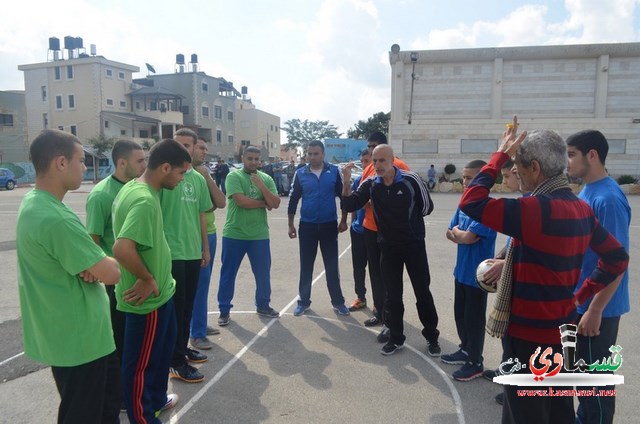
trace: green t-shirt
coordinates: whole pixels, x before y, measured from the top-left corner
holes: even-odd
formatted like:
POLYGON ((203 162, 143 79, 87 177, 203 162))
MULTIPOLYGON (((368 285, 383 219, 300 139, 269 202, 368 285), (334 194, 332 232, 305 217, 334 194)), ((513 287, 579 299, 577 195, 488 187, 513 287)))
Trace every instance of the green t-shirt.
POLYGON ((184 176, 183 180, 172 190, 162 189, 160 194, 166 239, 170 247, 172 260, 193 260, 202 258, 202 240, 199 214, 211 209, 213 207, 205 178, 191 168, 184 176))
POLYGON ((218 231, 217 230, 215 222, 215 215, 213 211, 207 211, 209 212, 205 212, 205 214, 207 222, 207 233, 210 234, 214 234, 218 231))
POLYGON ((26 194, 19 209, 16 232, 17 236, 18 280, 25 353, 35 360, 53 366, 75 366, 87 363, 112 353, 115 349, 110 317, 109 302, 103 283, 85 283, 78 275, 82 271, 89 269, 104 258, 105 254, 91 238, 75 213, 49 192, 36 189, 26 194))
POLYGON ((102 180, 93 188, 88 197, 86 203, 86 227, 89 233, 101 237, 101 241, 100 245, 105 253, 110 256, 113 256, 112 249, 115 239, 113 231, 111 212, 114 199, 124 185, 124 183, 112 176, 102 180))
MULTIPOLYGON (((225 183, 227 197, 229 198, 227 216, 223 231, 223 236, 229 238, 241 240, 262 240, 269 239, 269 228, 267 220, 267 213, 266 208, 242 208, 237 205, 232 196, 237 193, 243 194, 252 199, 265 201, 262 192, 250 181, 250 175, 242 170, 238 170, 228 174, 225 183)), ((260 171, 256 171, 271 193, 277 194, 277 192, 274 181, 269 175, 260 171)))
POLYGON ((159 194, 151 187, 144 183, 133 180, 124 186, 116 198, 113 205, 113 222, 116 239, 124 238, 134 241, 137 245, 137 251, 147 269, 155 278, 160 293, 157 297, 153 294, 141 305, 137 306, 123 301, 122 297, 124 292, 133 286, 138 278, 121 266, 122 275, 119 283, 116 287, 117 310, 139 314, 146 314, 155 310, 166 303, 175 294, 175 282, 171 273, 171 254, 164 234, 162 212, 159 199, 159 194))

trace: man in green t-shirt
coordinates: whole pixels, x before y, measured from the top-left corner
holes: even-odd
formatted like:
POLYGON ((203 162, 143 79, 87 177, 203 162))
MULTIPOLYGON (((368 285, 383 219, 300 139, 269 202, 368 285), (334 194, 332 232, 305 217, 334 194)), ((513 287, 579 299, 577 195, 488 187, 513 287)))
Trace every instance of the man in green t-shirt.
POLYGON ((30 155, 36 174, 35 189, 26 194, 21 204, 17 218, 16 241, 18 264, 18 279, 25 354, 35 360, 50 365, 61 400, 58 412, 58 422, 88 423, 93 422, 118 423, 120 404, 120 382, 119 367, 110 323, 108 298, 103 284, 112 285, 119 281, 120 271, 117 262, 106 255, 93 241, 75 213, 62 202, 66 192, 79 188, 86 170, 83 146, 74 135, 57 130, 43 130, 30 145, 30 155))
POLYGON ((161 411, 173 407, 177 401, 177 395, 167 394, 168 374, 176 336, 176 324, 174 302, 175 282, 171 274, 171 253, 165 235, 159 192, 163 189, 172 190, 182 181, 191 161, 190 155, 181 145, 172 140, 163 140, 152 147, 147 168, 140 178, 132 180, 121 189, 114 202, 112 211, 114 232, 116 239, 113 249, 114 257, 121 263, 122 277, 116 288, 117 308, 124 313, 126 321, 122 362, 123 385, 127 412, 130 422, 160 423, 157 417, 161 411))
POLYGON ((226 198, 224 193, 220 189, 209 173, 209 169, 203 163, 208 150, 206 140, 202 137, 198 137, 197 143, 195 147, 192 164, 194 169, 204 177, 208 188, 210 197, 213 203, 213 208, 205 213, 207 222, 208 244, 211 258, 207 267, 201 268, 193 305, 193 310, 190 328, 190 344, 195 349, 202 349, 207 350, 212 348, 212 344, 207 335, 219 334, 220 330, 214 327, 208 326, 208 296, 212 270, 217 244, 217 231, 215 223, 214 209, 226 207, 226 198))
MULTIPOLYGON (((112 248, 115 241, 112 223, 112 207, 114 199, 125 183, 142 175, 146 167, 145 153, 140 145, 132 141, 126 140, 117 140, 112 149, 112 157, 113 163, 116 168, 113 174, 99 182, 91 191, 86 201, 86 227, 91 237, 102 249, 109 256, 113 256, 112 248)), ((110 300, 111 321, 118 358, 122 358, 122 350, 124 327, 124 314, 116 309, 115 286, 105 286, 110 300)))
MULTIPOLYGON (((210 258, 206 217, 205 212, 213 208, 207 184, 203 176, 193 169, 189 169, 175 190, 162 190, 160 195, 164 224, 165 235, 171 251, 171 261, 172 275, 176 282, 176 291, 174 297, 177 326, 177 337, 169 376, 190 383, 203 382, 204 376, 194 367, 187 362, 201 363, 207 361, 207 356, 188 347, 192 311, 199 278, 200 268, 208 265, 210 258)), ((183 146, 193 158, 197 137, 196 133, 186 127, 175 132, 174 139, 183 146)))
POLYGON ((270 276, 271 259, 269 239, 269 227, 267 221, 267 210, 276 209, 280 206, 280 198, 277 193, 274 181, 268 174, 257 170, 260 160, 260 149, 254 146, 247 146, 243 154, 243 169, 232 172, 227 176, 226 187, 229 203, 222 241, 222 262, 218 294, 218 300, 220 313, 218 324, 223 327, 229 324, 236 276, 244 256, 248 255, 256 282, 255 304, 259 315, 277 319, 279 313, 269 306, 271 293, 270 276))

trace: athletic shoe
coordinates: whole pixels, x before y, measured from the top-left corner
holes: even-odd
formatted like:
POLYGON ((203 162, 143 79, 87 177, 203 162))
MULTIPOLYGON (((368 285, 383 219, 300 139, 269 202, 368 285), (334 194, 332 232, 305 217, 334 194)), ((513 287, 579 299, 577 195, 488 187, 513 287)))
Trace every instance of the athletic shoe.
POLYGON ((256 311, 258 315, 270 318, 277 318, 280 316, 279 313, 272 308, 270 307, 266 307, 268 308, 257 308, 257 310, 256 311))
POLYGON ((433 357, 437 357, 441 356, 441 348, 438 342, 438 341, 431 342, 427 341, 427 353, 428 355, 433 357))
POLYGON ((385 326, 383 326, 381 331, 377 336, 377 341, 380 343, 386 343, 389 341, 390 337, 390 330, 385 326))
POLYGON ((372 317, 364 321, 364 325, 367 327, 371 327, 381 325, 383 324, 381 320, 375 316, 372 317))
POLYGON ((179 379, 188 383, 198 383, 204 381, 204 376, 195 368, 190 365, 185 363, 177 367, 171 367, 169 371, 169 377, 179 379))
POLYGON ((155 417, 158 418, 160 414, 164 411, 171 409, 176 405, 179 399, 179 395, 171 393, 173 394, 167 394, 167 399, 165 404, 160 410, 155 413, 155 417))
POLYGON ((490 381, 493 381, 493 377, 494 378, 500 375, 499 370, 497 369, 492 369, 490 370, 485 370, 482 375, 484 378, 490 381))
POLYGON ((452 365, 462 365, 467 363, 468 359, 468 354, 461 349, 453 353, 442 355, 441 360, 444 363, 452 365))
POLYGON ((381 350, 381 354, 387 356, 394 354, 395 352, 404 348, 403 344, 398 345, 390 341, 383 346, 381 350))
POLYGON ((225 314, 221 313, 218 319, 218 325, 222 327, 228 325, 230 321, 230 314, 228 313, 225 314))
POLYGON ((458 370, 451 375, 455 380, 464 382, 469 381, 482 376, 484 369, 482 364, 474 364, 470 362, 467 362, 458 370))
POLYGON ((200 363, 207 362, 208 358, 207 355, 205 355, 193 349, 187 348, 186 351, 186 358, 189 362, 196 363, 200 363))
POLYGON ((206 334, 209 336, 213 335, 217 335, 220 334, 220 329, 216 328, 212 326, 207 326, 206 334))
POLYGON ((201 350, 210 350, 212 347, 212 343, 205 337, 201 338, 190 338, 190 343, 193 348, 201 350))
POLYGON ((340 315, 350 315, 350 311, 349 310, 344 303, 343 304, 337 305, 333 305, 333 309, 340 315))
POLYGON ((309 308, 309 306, 305 306, 300 304, 298 304, 294 310, 293 315, 296 316, 300 316, 304 314, 309 308))
POLYGON ((366 308, 367 304, 366 300, 358 298, 357 299, 353 301, 349 308, 349 311, 356 311, 361 309, 366 308))
POLYGON ((496 403, 500 404, 498 405, 503 405, 504 403, 504 392, 497 394, 494 399, 495 399, 496 403))

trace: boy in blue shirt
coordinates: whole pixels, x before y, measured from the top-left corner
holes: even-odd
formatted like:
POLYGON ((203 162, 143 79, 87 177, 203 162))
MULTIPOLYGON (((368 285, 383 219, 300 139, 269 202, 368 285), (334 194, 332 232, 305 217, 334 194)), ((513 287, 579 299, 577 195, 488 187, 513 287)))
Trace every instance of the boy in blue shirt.
MULTIPOLYGON (((448 364, 462 364, 461 368, 452 374, 453 378, 459 381, 468 381, 481 376, 484 370, 482 353, 484 343, 487 297, 487 293, 479 288, 475 279, 475 272, 478 265, 484 260, 494 257, 496 235, 495 231, 473 220, 458 208, 453 217, 446 235, 449 240, 457 244, 457 260, 454 272, 455 284, 454 307, 454 314, 457 332, 460 339, 460 349, 454 353, 442 355, 441 361, 448 364)), ((463 170, 463 184, 465 191, 469 184, 486 163, 480 160, 474 160, 466 165, 463 170)))

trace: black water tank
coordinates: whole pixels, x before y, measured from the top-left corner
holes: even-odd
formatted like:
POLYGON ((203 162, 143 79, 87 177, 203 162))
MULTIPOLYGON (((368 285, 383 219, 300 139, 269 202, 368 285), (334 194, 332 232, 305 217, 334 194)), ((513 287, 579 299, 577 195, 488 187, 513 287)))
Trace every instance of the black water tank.
POLYGON ((245 95, 248 94, 248 90, 247 86, 242 86, 241 89, 241 94, 245 95))
POLYGON ((49 40, 49 50, 55 50, 53 51, 60 50, 60 40, 56 37, 50 37, 49 40))
POLYGON ((198 58, 197 54, 192 54, 191 57, 191 63, 198 63, 198 58))

